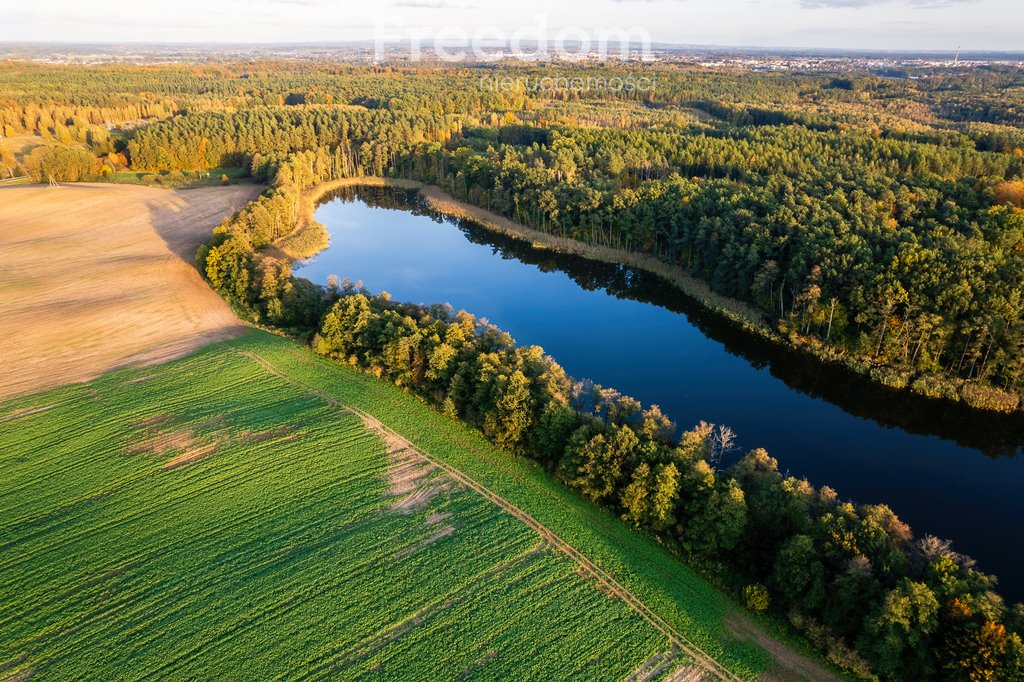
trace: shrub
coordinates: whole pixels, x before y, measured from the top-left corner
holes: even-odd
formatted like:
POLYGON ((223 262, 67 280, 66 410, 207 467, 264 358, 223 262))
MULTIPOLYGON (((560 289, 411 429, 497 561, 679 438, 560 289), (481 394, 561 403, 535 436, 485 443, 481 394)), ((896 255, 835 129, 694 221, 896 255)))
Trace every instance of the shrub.
POLYGON ((885 386, 897 390, 906 388, 909 383, 909 377, 905 372, 889 367, 876 367, 871 369, 870 374, 873 379, 885 386))
POLYGON ((770 603, 770 599, 767 587, 760 583, 752 583, 744 587, 743 592, 744 603, 748 609, 757 613, 764 613, 768 608, 770 603))
POLYGON ((997 388, 971 382, 964 384, 961 388, 961 394, 965 402, 972 407, 981 409, 996 410, 1003 412, 1012 412, 1017 409, 1020 402, 1019 396, 1005 392, 997 388))
POLYGON ((930 375, 923 375, 914 380, 911 386, 911 391, 919 395, 935 399, 945 399, 953 401, 959 401, 960 397, 954 384, 950 381, 939 376, 928 374, 930 375))

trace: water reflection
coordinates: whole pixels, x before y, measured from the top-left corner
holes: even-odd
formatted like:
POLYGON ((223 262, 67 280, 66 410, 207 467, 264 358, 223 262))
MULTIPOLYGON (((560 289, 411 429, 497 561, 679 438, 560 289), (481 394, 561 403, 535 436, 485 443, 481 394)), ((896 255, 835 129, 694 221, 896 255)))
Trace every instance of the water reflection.
POLYGON ((456 226, 470 242, 488 246, 496 256, 537 266, 543 272, 563 272, 580 287, 589 291, 603 291, 618 298, 650 303, 683 315, 707 337, 722 344, 727 353, 743 358, 755 368, 765 368, 792 389, 829 402, 856 416, 872 420, 883 427, 902 429, 913 434, 937 436, 994 457, 1015 457, 1024 450, 1024 416, 975 412, 960 404, 926 399, 908 392, 888 389, 840 366, 823 364, 803 354, 753 337, 730 322, 705 310, 696 302, 661 277, 646 271, 537 248, 526 242, 487 229, 471 221, 444 216, 431 209, 416 191, 377 187, 348 187, 333 193, 323 200, 361 201, 371 207, 405 211, 456 226))

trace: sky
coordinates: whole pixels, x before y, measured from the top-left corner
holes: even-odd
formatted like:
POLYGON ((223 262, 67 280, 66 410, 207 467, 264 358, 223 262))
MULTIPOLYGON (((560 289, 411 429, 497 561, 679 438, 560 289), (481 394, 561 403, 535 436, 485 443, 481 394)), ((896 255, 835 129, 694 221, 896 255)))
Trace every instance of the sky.
POLYGON ((134 0, 47 0, 43 2, 0 0, 0 41, 109 42, 332 42, 421 35, 426 46, 436 38, 512 36, 518 31, 528 38, 543 29, 551 39, 562 30, 568 35, 598 35, 598 30, 639 28, 655 42, 702 45, 913 50, 1024 50, 1024 0, 563 0, 134 0))

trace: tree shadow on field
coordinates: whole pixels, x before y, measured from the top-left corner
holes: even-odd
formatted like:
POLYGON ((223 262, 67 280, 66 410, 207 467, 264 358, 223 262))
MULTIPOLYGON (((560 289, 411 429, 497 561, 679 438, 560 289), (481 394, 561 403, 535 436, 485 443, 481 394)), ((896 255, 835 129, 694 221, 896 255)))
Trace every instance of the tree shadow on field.
POLYGON ((149 223, 171 252, 194 268, 197 249, 210 239, 213 229, 259 195, 263 187, 253 184, 177 190, 159 190, 168 194, 169 198, 154 199, 146 202, 149 215, 149 223))

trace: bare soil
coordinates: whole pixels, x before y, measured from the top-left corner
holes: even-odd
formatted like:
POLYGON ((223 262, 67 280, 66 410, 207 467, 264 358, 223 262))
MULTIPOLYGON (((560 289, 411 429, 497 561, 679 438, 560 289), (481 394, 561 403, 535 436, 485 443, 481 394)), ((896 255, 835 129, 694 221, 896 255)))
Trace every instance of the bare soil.
POLYGON ((368 429, 381 436, 389 448, 390 463, 387 472, 388 485, 390 495, 400 498, 390 505, 389 510, 404 513, 411 513, 426 508, 434 496, 451 489, 451 480, 440 474, 437 469, 419 455, 406 440, 383 430, 379 422, 370 418, 364 418, 364 423, 368 429))
POLYGON ((192 448, 185 451, 166 462, 160 468, 167 470, 174 469, 200 460, 214 453, 217 449, 218 443, 214 442, 192 448))
POLYGON ((37 185, 0 188, 0 356, 4 360, 0 380, 0 400, 51 387, 89 380, 111 369, 134 364, 158 364, 186 354, 203 344, 240 335, 245 330, 227 305, 207 286, 193 264, 196 250, 222 219, 258 195, 259 187, 246 185, 174 191, 164 189, 124 185, 76 184, 52 188, 37 185))
POLYGON ((195 433, 191 430, 170 428, 148 436, 146 439, 129 450, 130 454, 147 453, 159 456, 171 451, 187 451, 196 446, 195 433))

